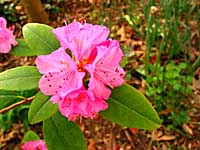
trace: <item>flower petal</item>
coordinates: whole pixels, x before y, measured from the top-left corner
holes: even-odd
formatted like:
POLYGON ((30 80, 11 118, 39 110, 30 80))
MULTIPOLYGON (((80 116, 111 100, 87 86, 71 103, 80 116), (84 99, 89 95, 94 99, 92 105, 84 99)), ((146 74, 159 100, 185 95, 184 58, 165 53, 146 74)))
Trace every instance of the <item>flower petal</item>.
POLYGON ((96 75, 93 75, 103 83, 107 85, 108 85, 113 88, 114 87, 122 85, 124 83, 124 79, 125 73, 123 69, 119 66, 115 67, 114 65, 113 68, 107 69, 109 68, 103 67, 96 69, 95 73, 94 74, 96 75))
POLYGON ((37 67, 41 73, 45 73, 46 74, 50 72, 59 72, 65 70, 72 70, 76 68, 76 65, 70 57, 66 52, 64 48, 62 48, 62 47, 48 55, 38 56, 36 60, 36 63, 37 67))
POLYGON ((80 89, 73 91, 60 100, 58 104, 61 114, 68 118, 69 120, 74 121, 75 121, 77 117, 82 116, 86 118, 94 118, 98 112, 107 108, 108 106, 108 105, 104 100, 94 97, 93 93, 84 89, 84 87, 80 88, 80 89))
POLYGON ((107 100, 109 97, 111 93, 111 90, 107 87, 105 86, 103 82, 102 82, 96 78, 95 77, 91 77, 90 80, 89 85, 87 86, 89 86, 88 90, 92 92, 95 96, 96 97, 101 98, 99 99, 107 100))
POLYGON ((102 43, 98 46, 96 47, 98 51, 98 53, 96 58, 94 61, 93 65, 95 65, 93 73, 94 74, 94 78, 98 79, 101 82, 112 87, 119 86, 123 84, 124 83, 124 79, 125 73, 123 69, 119 66, 119 64, 122 58, 123 54, 119 46, 119 43, 115 40, 109 40, 102 43))
POLYGON ((73 91, 65 96, 58 104, 61 114, 68 118, 68 119, 73 121, 79 116, 89 117, 91 112, 91 111, 87 109, 88 107, 88 102, 91 101, 91 97, 84 88, 83 88, 73 91))
POLYGON ((37 140, 33 141, 29 141, 27 142, 23 145, 21 147, 22 150, 47 150, 46 144, 45 144, 44 140, 37 140))
POLYGON ((96 98, 95 99, 92 103, 92 106, 93 112, 99 112, 104 110, 108 108, 108 103, 106 103, 106 101, 102 99, 96 98))
MULTIPOLYGON (((10 45, 16 46, 17 44, 17 42, 14 35, 13 36, 13 31, 12 31, 7 28, 2 27, 2 28, 0 27, 0 52, 3 53, 7 53, 11 50, 12 46, 10 45)), ((0 21, 0 26, 2 26, 3 26, 4 22, 3 24, 3 19, 1 23, 0 21)))
POLYGON ((106 65, 108 64, 113 66, 114 65, 119 65, 120 61, 122 60, 123 54, 121 48, 120 50, 119 42, 115 40, 107 40, 105 41, 104 41, 96 47, 96 48, 98 52, 97 56, 94 62, 94 63, 98 63, 98 61, 101 66, 102 62, 105 66, 106 65))
POLYGON ((11 44, 7 42, 3 42, 5 43, 1 43, 0 46, 0 52, 3 53, 9 53, 9 52, 11 49, 11 44))
POLYGON ((62 26, 64 27, 60 27, 53 30, 51 31, 54 33, 56 37, 60 42, 61 46, 65 48, 65 49, 68 48, 68 43, 70 42, 68 42, 66 37, 65 30, 66 26, 62 26))
POLYGON ((54 30, 53 31, 57 38, 61 43, 61 45, 65 48, 69 48, 77 60, 81 60, 83 57, 87 58, 90 54, 94 47, 99 44, 103 41, 108 37, 109 31, 105 26, 96 25, 88 24, 86 23, 82 24, 78 22, 74 22, 64 27, 58 28, 54 30))
POLYGON ((71 70, 73 71, 55 72, 54 72, 43 75, 39 82, 39 87, 42 92, 46 95, 48 95, 65 94, 81 87, 82 85, 82 80, 85 74, 83 72, 79 72, 76 70, 71 70))
POLYGON ((6 28, 7 22, 5 18, 1 17, 0 18, 0 28, 6 28))

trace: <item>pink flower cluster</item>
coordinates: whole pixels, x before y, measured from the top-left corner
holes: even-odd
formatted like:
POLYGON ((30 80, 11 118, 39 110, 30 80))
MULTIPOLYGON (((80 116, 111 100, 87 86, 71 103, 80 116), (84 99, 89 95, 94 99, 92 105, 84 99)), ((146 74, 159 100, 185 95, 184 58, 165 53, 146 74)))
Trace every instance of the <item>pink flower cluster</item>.
POLYGON ((51 101, 58 104, 60 112, 70 120, 74 121, 79 116, 83 116, 87 118, 94 118, 97 112, 104 110, 109 106, 105 101, 109 98, 112 88, 123 84, 125 72, 119 65, 123 55, 117 40, 107 39, 109 31, 105 26, 95 25, 84 23, 74 22, 65 26, 54 29, 53 32, 59 41, 62 47, 48 55, 37 57, 36 64, 40 72, 44 74, 40 80, 39 87, 45 95, 51 95, 51 101))
POLYGON ((14 27, 15 26, 12 26, 8 28, 7 27, 6 28, 7 24, 6 20, 2 17, 0 17, 0 53, 7 53, 11 50, 12 46, 11 45, 15 46, 17 45, 17 41, 15 40, 15 36, 13 35, 14 27))
POLYGON ((44 141, 45 140, 37 140, 35 141, 31 141, 27 142, 23 145, 21 147, 22 150, 48 150, 44 141))

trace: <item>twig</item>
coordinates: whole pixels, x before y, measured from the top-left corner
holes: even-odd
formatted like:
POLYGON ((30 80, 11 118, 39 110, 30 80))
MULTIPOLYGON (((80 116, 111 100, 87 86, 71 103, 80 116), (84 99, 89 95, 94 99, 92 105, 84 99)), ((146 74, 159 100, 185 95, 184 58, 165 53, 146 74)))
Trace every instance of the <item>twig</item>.
POLYGON ((135 146, 130 135, 126 129, 125 128, 124 132, 128 140, 133 148, 135 147, 135 146))
POLYGON ((8 111, 9 110, 14 108, 20 105, 24 104, 33 100, 35 96, 32 96, 32 97, 25 99, 24 99, 9 106, 0 110, 0 114, 2 114, 8 111))
POLYGON ((15 58, 11 58, 7 61, 3 63, 1 61, 0 63, 0 67, 2 67, 6 66, 14 60, 15 60, 15 58))
POLYGON ((115 138, 115 134, 114 130, 115 128, 115 124, 112 124, 112 127, 110 128, 112 128, 110 133, 109 144, 109 149, 111 150, 115 150, 116 143, 115 138))

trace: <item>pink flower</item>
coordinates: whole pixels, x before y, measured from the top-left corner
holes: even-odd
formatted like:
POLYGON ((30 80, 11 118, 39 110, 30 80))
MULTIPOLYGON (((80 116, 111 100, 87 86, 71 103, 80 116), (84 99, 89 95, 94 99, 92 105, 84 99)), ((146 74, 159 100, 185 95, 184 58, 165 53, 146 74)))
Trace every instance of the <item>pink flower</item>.
POLYGON ((119 64, 122 58, 123 54, 119 46, 119 43, 115 40, 107 40, 98 45, 95 49, 98 52, 96 57, 94 61, 90 64, 86 65, 85 68, 90 72, 91 76, 89 84, 89 90, 93 92, 96 96, 104 99, 108 99, 108 95, 110 95, 110 90, 107 86, 111 87, 111 88, 122 85, 124 82, 124 77, 125 73, 123 69, 119 66, 119 64))
POLYGON ((55 29, 53 31, 63 47, 46 56, 39 56, 36 60, 36 64, 40 72, 44 74, 39 83, 39 87, 44 94, 48 95, 52 95, 51 100, 54 103, 58 103, 59 109, 64 116, 68 117, 69 120, 75 120, 77 116, 83 116, 87 118, 95 118, 96 113, 109 107, 105 101, 109 98, 111 91, 110 89, 123 84, 125 72, 119 65, 123 55, 118 42, 115 40, 107 39, 109 32, 107 28, 103 26, 87 24, 88 23, 83 24, 76 22, 74 22, 66 26, 55 29), (65 49, 69 49, 72 53, 72 58, 66 53, 65 49), (85 84, 87 88, 84 87, 85 84))
POLYGON ((57 38, 60 42, 62 47, 67 48, 72 52, 76 59, 76 60, 80 60, 79 61, 89 57, 90 54, 94 47, 107 39, 109 32, 108 28, 107 28, 104 26, 88 24, 86 23, 82 24, 78 22, 74 22, 69 24, 66 26, 60 27, 53 30, 53 32, 56 36, 57 38))
POLYGON ((0 52, 3 53, 8 53, 11 49, 12 48, 11 45, 15 46, 17 45, 17 41, 15 40, 15 36, 13 34, 14 30, 14 26, 8 28, 6 27, 7 23, 5 19, 2 17, 0 17, 0 52))
POLYGON ((93 118, 96 116, 96 112, 98 112, 107 108, 108 106, 108 104, 104 101, 98 98, 95 98, 92 92, 90 92, 84 89, 84 86, 83 88, 73 91, 67 95, 63 98, 62 97, 58 103, 59 109, 62 115, 66 116, 68 119, 73 121, 76 120, 77 116, 83 116, 87 118, 93 118))
POLYGON ((44 74, 40 80, 39 83, 39 87, 42 92, 47 95, 54 95, 51 99, 53 103, 56 103, 58 99, 57 100, 58 95, 65 95, 70 92, 74 90, 78 89, 82 87, 82 80, 85 74, 84 72, 79 72, 75 63, 69 56, 65 51, 63 48, 61 48, 57 50, 48 55, 42 56, 37 57, 36 61, 36 65, 37 65, 39 71, 44 74))
POLYGON ((23 145, 21 147, 22 150, 48 150, 44 141, 45 140, 37 140, 35 141, 29 141, 27 142, 23 145))
POLYGON ((109 88, 106 87, 106 85, 110 86, 111 88, 122 85, 124 82, 124 77, 125 73, 119 64, 123 56, 123 54, 120 48, 119 43, 115 40, 106 40, 110 31, 107 28, 103 26, 87 24, 87 23, 82 24, 78 22, 74 22, 66 26, 55 29, 53 32, 56 36, 64 48, 68 48, 72 53, 75 57, 76 64, 78 65, 78 70, 85 72, 89 72, 90 80, 89 85, 89 89, 95 93, 95 96, 104 99, 104 100, 109 98, 111 92, 109 88))

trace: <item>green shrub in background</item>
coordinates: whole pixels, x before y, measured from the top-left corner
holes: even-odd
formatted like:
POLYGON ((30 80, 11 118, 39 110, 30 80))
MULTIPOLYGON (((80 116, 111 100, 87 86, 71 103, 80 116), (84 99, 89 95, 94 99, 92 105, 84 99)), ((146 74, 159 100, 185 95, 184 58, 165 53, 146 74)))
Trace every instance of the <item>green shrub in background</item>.
POLYGON ((15 4, 11 2, 13 1, 10 0, 0 0, 0 16, 3 17, 7 18, 9 21, 10 22, 16 22, 18 21, 15 11, 15 4))
MULTIPOLYGON (((0 130, 1 128, 3 132, 7 131, 12 125, 13 123, 22 122, 23 122, 25 131, 29 130, 28 129, 28 112, 30 103, 26 103, 28 104, 21 105, 17 107, 14 109, 10 110, 6 113, 4 114, 0 114, 0 130)), ((24 98, 33 96, 36 92, 35 90, 21 91, 12 91, 0 90, 0 109, 2 109, 14 103, 16 103, 24 99, 24 98)))
POLYGON ((183 122, 184 123, 188 123, 189 119, 187 115, 185 105, 184 107, 184 102, 192 92, 192 89, 190 85, 192 81, 192 76, 190 76, 186 74, 186 70, 187 64, 182 62, 183 63, 175 64, 172 60, 170 63, 165 66, 164 66, 153 64, 149 66, 149 71, 150 69, 149 75, 146 79, 146 95, 152 99, 155 103, 156 107, 159 112, 165 111, 165 110, 169 111, 169 116, 163 121, 170 125, 169 126, 173 125, 175 127, 181 126, 183 122))
MULTIPOLYGON (((183 103, 192 92, 191 86, 192 80, 192 74, 200 64, 199 58, 193 63, 190 57, 190 53, 192 53, 192 37, 195 36, 191 34, 192 28, 190 24, 191 18, 199 23, 200 17, 200 12, 198 2, 198 0, 194 1, 190 0, 162 0, 158 1, 154 0, 145 1, 143 0, 144 25, 141 21, 141 14, 135 15, 131 14, 134 10, 128 12, 124 17, 128 24, 133 27, 134 31, 143 38, 145 39, 146 43, 145 58, 144 62, 146 66, 141 66, 136 70, 145 76, 146 90, 146 94, 155 104, 159 113, 167 109, 170 110, 169 115, 162 118, 164 122, 175 127, 181 126, 182 123, 187 123, 189 120, 186 109, 183 104, 183 103), (140 71, 145 69, 145 72, 140 71)), ((200 33, 200 28, 198 28, 198 29, 200 33)))

